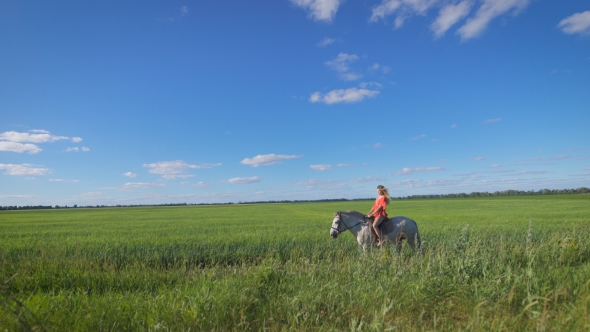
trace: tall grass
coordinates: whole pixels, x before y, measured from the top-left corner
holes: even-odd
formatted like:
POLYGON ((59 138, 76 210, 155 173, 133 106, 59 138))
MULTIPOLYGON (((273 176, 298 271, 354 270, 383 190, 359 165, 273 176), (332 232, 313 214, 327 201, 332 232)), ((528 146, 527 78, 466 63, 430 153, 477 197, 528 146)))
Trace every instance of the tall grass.
POLYGON ((590 287, 590 195, 394 201, 388 209, 392 215, 406 215, 418 222, 423 241, 423 249, 415 253, 406 246, 398 255, 392 246, 366 253, 359 250, 350 234, 344 233, 335 241, 328 237, 333 211, 348 209, 368 210, 372 202, 353 202, 148 208, 9 211, 0 214, 0 330, 41 329, 60 331, 65 330, 325 330, 478 331, 485 330, 576 331, 589 329, 590 287))

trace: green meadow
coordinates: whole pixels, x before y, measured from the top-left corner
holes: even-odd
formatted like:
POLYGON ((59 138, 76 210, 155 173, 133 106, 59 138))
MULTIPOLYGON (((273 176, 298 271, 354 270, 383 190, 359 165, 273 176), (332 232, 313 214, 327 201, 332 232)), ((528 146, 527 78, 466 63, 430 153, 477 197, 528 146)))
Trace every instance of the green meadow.
POLYGON ((0 211, 0 331, 38 330, 57 331, 114 331, 135 330, 158 331, 243 331, 262 330, 309 331, 577 331, 590 330, 590 195, 541 196, 406 200, 393 200, 388 209, 390 215, 405 215, 418 223, 423 243, 422 249, 414 253, 406 244, 399 255, 391 246, 365 253, 360 250, 349 231, 334 240, 328 236, 334 212, 340 210, 369 211, 372 201, 202 206, 0 211))

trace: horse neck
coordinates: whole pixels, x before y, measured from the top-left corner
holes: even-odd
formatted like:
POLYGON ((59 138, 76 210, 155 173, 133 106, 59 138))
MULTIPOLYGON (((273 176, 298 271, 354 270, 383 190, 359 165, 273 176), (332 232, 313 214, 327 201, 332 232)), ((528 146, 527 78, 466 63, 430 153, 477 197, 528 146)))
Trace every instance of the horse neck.
POLYGON ((360 232, 364 224, 361 219, 348 215, 344 215, 343 214, 344 218, 342 218, 343 222, 346 226, 354 235, 355 236, 357 236, 358 232, 360 232))

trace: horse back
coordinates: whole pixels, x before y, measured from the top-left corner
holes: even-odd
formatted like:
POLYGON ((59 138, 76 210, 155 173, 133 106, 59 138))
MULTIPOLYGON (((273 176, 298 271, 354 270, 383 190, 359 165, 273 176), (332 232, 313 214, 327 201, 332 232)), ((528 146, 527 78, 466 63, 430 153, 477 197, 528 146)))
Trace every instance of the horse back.
POLYGON ((388 219, 382 223, 381 229, 384 234, 389 234, 397 230, 413 232, 418 232, 416 222, 404 216, 396 216, 388 219))

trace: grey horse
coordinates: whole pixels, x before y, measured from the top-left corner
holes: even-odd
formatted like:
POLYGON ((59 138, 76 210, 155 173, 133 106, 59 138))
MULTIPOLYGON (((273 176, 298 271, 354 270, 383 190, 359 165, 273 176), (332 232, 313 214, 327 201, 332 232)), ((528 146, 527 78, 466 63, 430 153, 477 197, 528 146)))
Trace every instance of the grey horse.
MULTIPOLYGON (((366 219, 365 215, 357 211, 341 211, 334 213, 334 217, 330 233, 331 238, 337 238, 340 233, 349 230, 356 238, 358 243, 364 250, 368 250, 376 245, 376 236, 371 230, 370 221, 366 219)), ((413 220, 403 216, 396 216, 383 222, 381 227, 382 237, 385 243, 391 243, 395 244, 397 251, 401 250, 402 242, 405 238, 414 251, 421 246, 421 240, 417 225, 413 220)))

